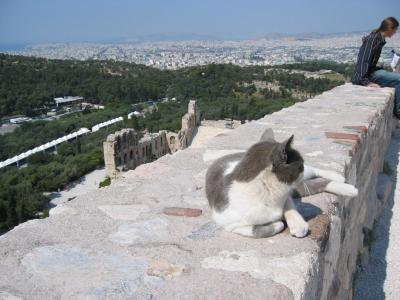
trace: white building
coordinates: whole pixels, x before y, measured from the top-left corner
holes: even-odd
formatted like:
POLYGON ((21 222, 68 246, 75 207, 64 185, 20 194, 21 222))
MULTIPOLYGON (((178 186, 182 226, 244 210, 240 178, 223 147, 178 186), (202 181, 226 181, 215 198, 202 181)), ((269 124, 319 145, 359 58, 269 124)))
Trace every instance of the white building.
POLYGON ((56 104, 57 107, 62 104, 73 104, 71 103, 76 102, 83 101, 83 97, 77 96, 75 97, 69 96, 65 97, 60 97, 54 98, 54 100, 56 104))

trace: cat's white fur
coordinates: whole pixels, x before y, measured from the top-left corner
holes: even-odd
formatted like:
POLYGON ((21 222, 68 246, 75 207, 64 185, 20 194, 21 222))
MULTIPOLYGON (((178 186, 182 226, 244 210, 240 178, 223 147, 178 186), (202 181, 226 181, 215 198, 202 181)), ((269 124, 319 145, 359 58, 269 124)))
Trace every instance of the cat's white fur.
POLYGON ((304 165, 304 180, 310 179, 316 177, 321 177, 332 181, 325 187, 325 191, 328 192, 340 195, 353 197, 358 195, 358 190, 352 185, 344 183, 345 182, 345 178, 339 174, 332 171, 318 169, 310 166, 304 165))
POLYGON ((316 177, 320 177, 328 179, 333 181, 345 183, 345 178, 339 174, 336 173, 331 171, 323 170, 316 168, 310 166, 304 165, 304 180, 309 179, 316 177))
POLYGON ((358 193, 358 190, 353 186, 349 184, 338 182, 332 181, 325 187, 325 191, 328 192, 345 196, 355 197, 358 193))
MULTIPOLYGON (((272 230, 273 234, 277 233, 283 230, 284 226, 282 222, 283 218, 286 220, 291 234, 297 237, 304 237, 308 232, 308 224, 303 218, 297 210, 291 196, 291 191, 298 184, 304 180, 319 176, 333 181, 327 185, 326 191, 349 196, 356 196, 358 192, 356 188, 349 184, 345 184, 343 176, 331 171, 321 170, 308 166, 304 166, 304 171, 299 177, 297 181, 290 185, 280 181, 272 171, 271 167, 264 170, 255 178, 249 182, 243 182, 233 181, 228 192, 228 206, 221 212, 213 211, 213 219, 226 230, 246 236, 254 236, 252 229, 254 225, 260 225, 267 224, 269 230, 272 230)), ((239 161, 230 162, 224 173, 225 177, 234 170, 239 161)))

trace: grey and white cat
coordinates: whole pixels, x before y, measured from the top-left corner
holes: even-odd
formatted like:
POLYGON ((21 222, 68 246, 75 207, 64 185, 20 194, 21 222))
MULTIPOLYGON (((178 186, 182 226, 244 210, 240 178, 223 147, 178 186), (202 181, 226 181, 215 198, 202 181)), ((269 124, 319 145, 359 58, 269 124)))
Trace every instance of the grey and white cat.
POLYGON ((307 190, 311 193, 325 191, 352 197, 357 195, 358 191, 354 186, 344 183, 344 177, 334 172, 322 170, 305 165, 302 157, 299 152, 291 147, 293 136, 281 143, 269 138, 253 145, 245 152, 230 154, 217 159, 208 169, 206 175, 206 193, 212 212, 213 220, 226 230, 248 237, 259 238, 269 237, 280 232, 284 229, 284 218, 292 236, 303 237, 308 234, 308 224, 296 209, 292 196, 293 191, 305 180, 316 177, 321 177, 327 179, 317 182, 307 190))

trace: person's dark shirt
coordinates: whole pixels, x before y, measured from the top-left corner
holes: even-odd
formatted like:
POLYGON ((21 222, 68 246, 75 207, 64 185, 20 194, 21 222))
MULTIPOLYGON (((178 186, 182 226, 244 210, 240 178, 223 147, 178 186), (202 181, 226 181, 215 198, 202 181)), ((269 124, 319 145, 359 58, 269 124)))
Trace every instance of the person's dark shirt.
POLYGON ((375 71, 382 68, 376 66, 380 56, 382 49, 386 42, 383 36, 380 32, 372 32, 368 35, 362 38, 363 43, 360 48, 356 65, 351 80, 351 81, 354 84, 367 86, 370 82, 369 76, 375 71))

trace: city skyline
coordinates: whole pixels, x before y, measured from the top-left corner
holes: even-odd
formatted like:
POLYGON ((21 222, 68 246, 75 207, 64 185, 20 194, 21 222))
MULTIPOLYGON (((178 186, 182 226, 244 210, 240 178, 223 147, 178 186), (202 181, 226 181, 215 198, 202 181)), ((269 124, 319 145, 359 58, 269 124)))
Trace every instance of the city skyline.
POLYGON ((367 0, 357 0, 349 2, 342 0, 334 1, 314 1, 310 0, 298 1, 289 0, 284 2, 252 0, 254 1, 225 0, 215 1, 206 0, 201 2, 176 0, 171 1, 151 0, 146 2, 121 0, 117 1, 62 1, 2 0, 0 4, 0 44, 25 44, 71 42, 126 42, 139 40, 188 39, 255 39, 274 34, 299 35, 313 33, 326 34, 367 31, 377 27, 382 19, 391 15, 396 16, 394 12, 399 11, 400 3, 394 0, 377 1, 367 0))

